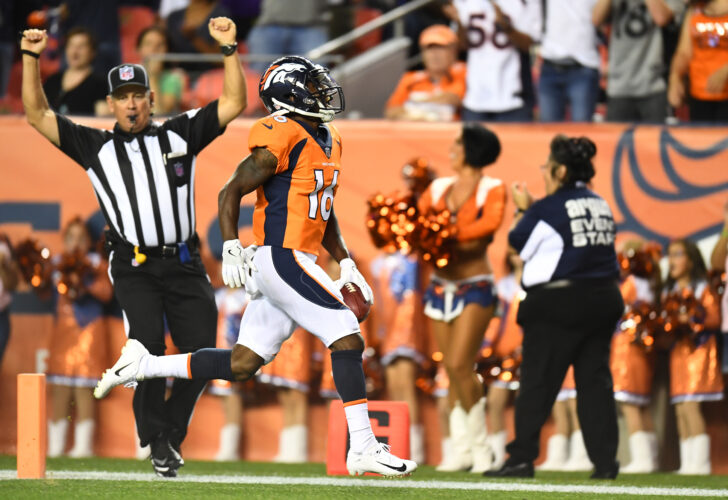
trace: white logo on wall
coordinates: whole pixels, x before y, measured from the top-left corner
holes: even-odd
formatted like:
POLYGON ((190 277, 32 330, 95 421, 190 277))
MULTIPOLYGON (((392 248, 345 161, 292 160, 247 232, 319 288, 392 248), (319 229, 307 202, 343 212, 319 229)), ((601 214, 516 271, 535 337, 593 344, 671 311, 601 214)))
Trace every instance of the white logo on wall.
POLYGON ((570 220, 570 225, 573 238, 572 242, 574 247, 583 247, 589 245, 611 245, 614 241, 615 225, 611 211, 606 201, 598 198, 580 198, 566 201, 565 206, 570 220))
POLYGON ((133 79, 134 77, 134 70, 133 66, 124 66, 119 69, 119 76, 122 81, 128 81, 133 79))

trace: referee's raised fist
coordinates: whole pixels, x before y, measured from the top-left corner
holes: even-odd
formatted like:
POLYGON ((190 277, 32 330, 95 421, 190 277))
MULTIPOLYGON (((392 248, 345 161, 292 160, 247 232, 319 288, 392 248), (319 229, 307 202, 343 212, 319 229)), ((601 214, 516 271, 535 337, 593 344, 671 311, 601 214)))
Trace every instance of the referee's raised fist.
POLYGON ((221 45, 229 45, 235 43, 236 39, 236 26, 231 19, 224 17, 218 17, 210 19, 208 26, 211 37, 221 45))
POLYGON ((39 54, 46 48, 48 37, 46 30, 32 29, 23 30, 23 35, 21 41, 21 50, 28 50, 39 54))

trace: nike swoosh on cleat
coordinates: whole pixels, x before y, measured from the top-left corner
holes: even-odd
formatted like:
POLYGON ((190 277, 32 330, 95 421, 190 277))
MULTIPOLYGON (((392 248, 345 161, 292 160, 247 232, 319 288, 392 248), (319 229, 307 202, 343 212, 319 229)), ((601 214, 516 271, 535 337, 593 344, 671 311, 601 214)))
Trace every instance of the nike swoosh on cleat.
POLYGON ((396 471, 401 472, 405 472, 407 468, 406 464, 403 463, 401 466, 397 467, 392 466, 381 462, 377 461, 377 463, 384 466, 396 471))
POLYGON ((127 367, 131 365, 133 363, 130 363, 126 365, 122 367, 121 367, 114 372, 116 376, 120 376, 120 371, 127 367))

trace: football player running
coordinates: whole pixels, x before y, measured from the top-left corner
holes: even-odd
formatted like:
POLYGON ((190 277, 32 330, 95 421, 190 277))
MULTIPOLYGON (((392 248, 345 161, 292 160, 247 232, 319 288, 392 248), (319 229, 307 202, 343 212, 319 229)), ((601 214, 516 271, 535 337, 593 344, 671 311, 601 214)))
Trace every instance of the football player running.
POLYGON ((219 220, 223 237, 223 281, 231 287, 245 286, 252 298, 244 313, 237 342, 233 349, 203 349, 190 354, 153 357, 139 342, 129 339, 117 363, 105 373, 93 394, 101 399, 116 385, 132 386, 138 381, 150 378, 167 377, 244 381, 253 376, 260 367, 274 358, 283 343, 299 325, 316 336, 330 349, 335 386, 344 403, 350 438, 347 467, 352 476, 369 472, 390 476, 407 475, 417 468, 417 463, 391 455, 387 446, 377 442, 370 426, 362 361, 364 344, 356 317, 344 304, 340 289, 346 282, 357 284, 367 302, 372 303, 372 291, 351 259, 341 234, 332 203, 341 180, 341 138, 336 128, 328 124, 344 107, 343 91, 330 76, 327 69, 302 57, 288 56, 274 61, 261 78, 259 94, 266 107, 272 114, 255 122, 249 134, 250 154, 239 165, 219 194, 219 220), (253 222, 255 244, 245 248, 238 239, 237 223, 241 198, 255 189, 257 193, 253 222), (321 245, 341 264, 340 279, 335 282, 314 262, 321 245))

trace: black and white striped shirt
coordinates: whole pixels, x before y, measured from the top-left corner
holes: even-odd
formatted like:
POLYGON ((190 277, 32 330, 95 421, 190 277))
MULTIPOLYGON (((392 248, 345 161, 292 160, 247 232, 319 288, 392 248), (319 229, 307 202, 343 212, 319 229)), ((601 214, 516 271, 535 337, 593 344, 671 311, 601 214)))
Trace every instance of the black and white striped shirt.
POLYGON ((202 108, 192 110, 172 118, 161 124, 152 123, 145 130, 134 134, 123 131, 117 124, 112 132, 78 125, 57 113, 61 150, 86 170, 107 223, 115 236, 133 245, 152 247, 186 241, 195 234, 194 177, 197 154, 225 130, 220 127, 217 110, 217 100, 202 108))

